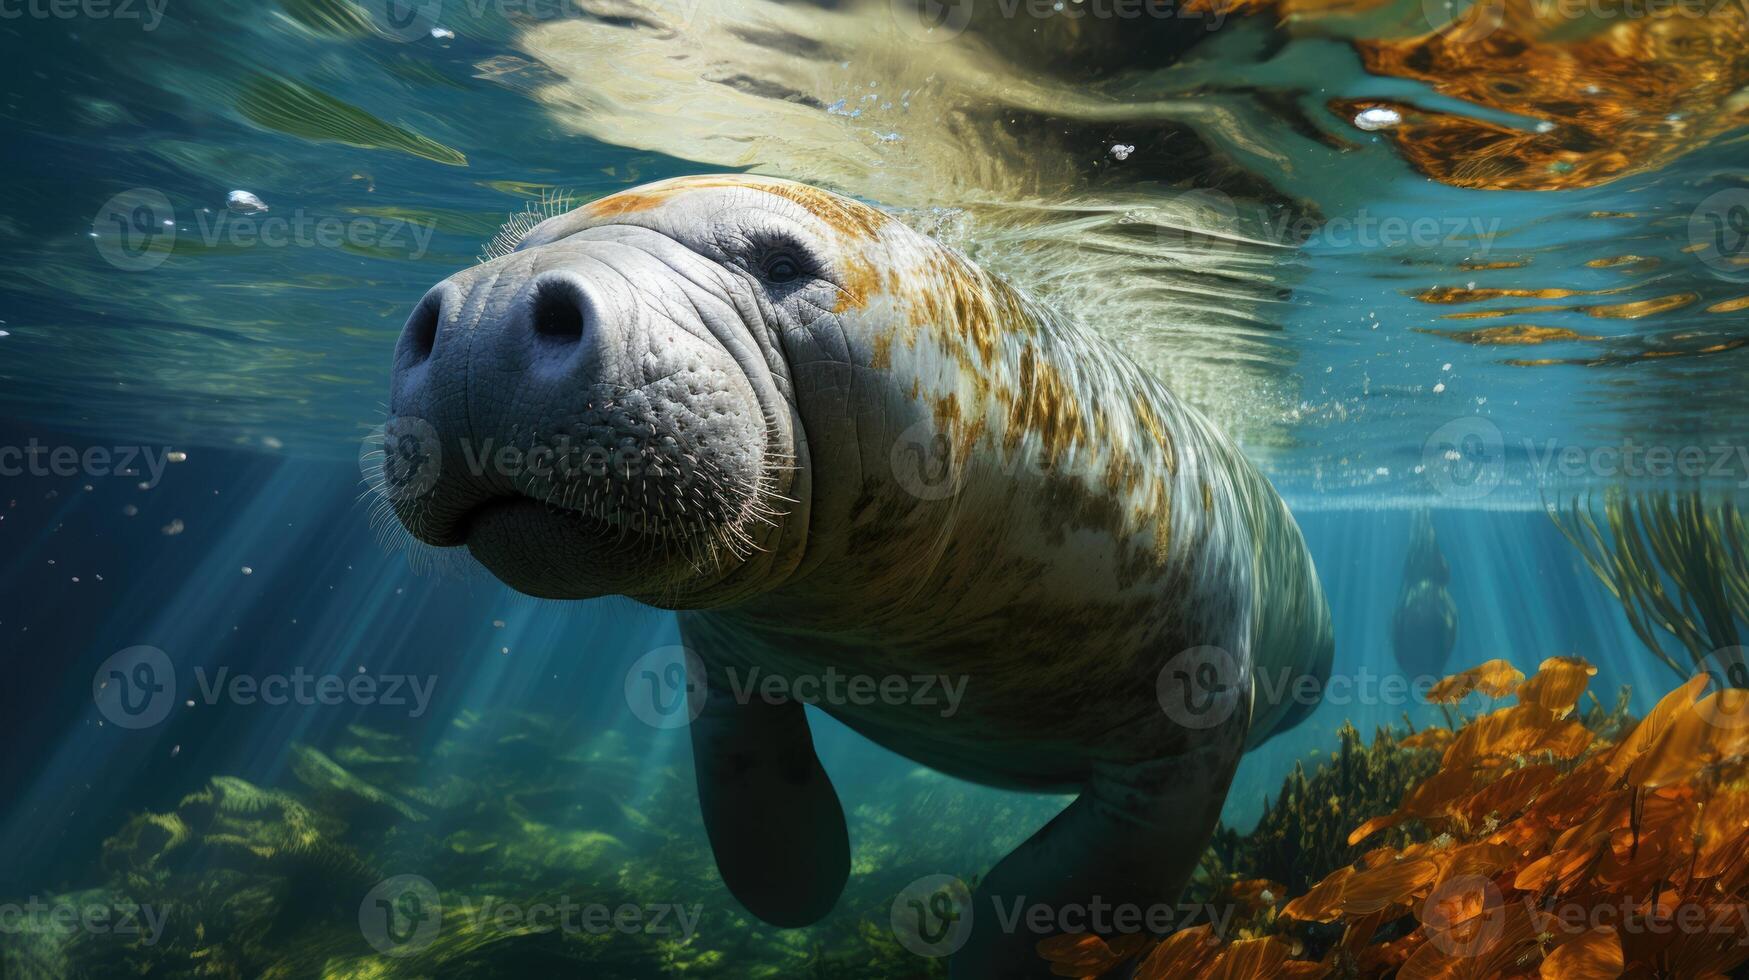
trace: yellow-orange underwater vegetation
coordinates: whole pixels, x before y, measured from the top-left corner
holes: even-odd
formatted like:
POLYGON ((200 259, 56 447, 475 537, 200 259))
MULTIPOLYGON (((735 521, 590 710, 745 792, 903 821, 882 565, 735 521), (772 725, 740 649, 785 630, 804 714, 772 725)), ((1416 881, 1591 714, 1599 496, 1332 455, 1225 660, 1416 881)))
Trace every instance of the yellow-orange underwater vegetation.
POLYGON ((1615 737, 1574 720, 1575 709, 1596 669, 1578 657, 1552 657, 1529 678, 1501 660, 1448 677, 1434 689, 1437 699, 1456 704, 1472 692, 1514 700, 1446 729, 1429 729, 1413 737, 1418 750, 1442 752, 1439 771, 1407 792, 1396 810, 1361 822, 1348 839, 1357 844, 1390 827, 1413 825, 1424 839, 1372 849, 1284 904, 1275 882, 1240 881, 1227 892, 1244 910, 1224 936, 1206 924, 1159 939, 1137 937, 1057 936, 1038 944, 1057 976, 1099 977, 1125 967, 1138 979, 1330 977, 1408 980, 1609 980, 1722 980, 1749 958, 1749 690, 1707 690, 1709 677, 1699 674, 1665 695, 1645 716, 1615 737))

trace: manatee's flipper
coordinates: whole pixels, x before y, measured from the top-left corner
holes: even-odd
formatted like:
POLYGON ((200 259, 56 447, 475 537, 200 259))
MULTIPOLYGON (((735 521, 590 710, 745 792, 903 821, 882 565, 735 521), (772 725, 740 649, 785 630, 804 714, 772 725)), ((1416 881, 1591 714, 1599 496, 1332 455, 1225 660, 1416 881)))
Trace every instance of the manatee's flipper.
POLYGON ((1146 914, 1171 917, 1171 927, 1194 925, 1173 906, 1204 852, 1216 824, 1240 754, 1236 736, 1187 754, 1128 767, 1098 767, 1088 789, 1070 806, 996 865, 974 895, 972 928, 967 943, 951 959, 950 976, 956 980, 1041 978, 1053 976, 1035 947, 1055 930, 1041 932, 1026 919, 1031 909, 1049 908, 1049 922, 1069 925, 1068 931, 1130 932, 1148 928, 1146 914), (1107 910, 1104 923, 1093 920, 1094 909, 1133 908, 1135 918, 1123 923, 1107 910))
POLYGON ((848 834, 840 802, 815 753, 803 705, 792 700, 775 703, 756 697, 742 705, 724 688, 712 683, 701 713, 691 724, 693 752, 702 815, 719 870, 729 891, 752 913, 772 925, 795 928, 815 923, 831 910, 847 879, 849 868, 848 834))

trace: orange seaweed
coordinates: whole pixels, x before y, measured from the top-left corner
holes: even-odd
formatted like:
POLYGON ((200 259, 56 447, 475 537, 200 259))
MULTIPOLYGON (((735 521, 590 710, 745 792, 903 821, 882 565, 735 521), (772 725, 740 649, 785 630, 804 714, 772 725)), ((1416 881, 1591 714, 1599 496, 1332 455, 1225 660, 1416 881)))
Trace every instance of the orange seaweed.
MULTIPOLYGON (((1498 697, 1515 692, 1517 703, 1411 738, 1444 751, 1441 769, 1406 792, 1397 811, 1369 816, 1353 830, 1351 845, 1391 826, 1431 833, 1432 839, 1375 847, 1352 864, 1333 869, 1274 915, 1251 920, 1234 935, 1217 935, 1206 925, 1146 944, 1134 954, 1139 979, 1205 978, 1357 977, 1372 980, 1605 980, 1609 978, 1721 978, 1749 962, 1749 690, 1705 691, 1709 678, 1698 675, 1667 694, 1636 724, 1609 723, 1596 711, 1583 721, 1573 715, 1595 668, 1577 657, 1552 657, 1526 680, 1504 661, 1493 661, 1441 682, 1450 702, 1479 691, 1498 697)), ((1110 948, 1074 936, 1060 940, 1053 963, 1105 967, 1110 948)), ((1244 905, 1285 899, 1275 882, 1242 879, 1226 891, 1244 905)))
POLYGON ((1512 692, 1525 675, 1508 661, 1501 659, 1495 659, 1476 667, 1445 678, 1439 682, 1429 691, 1428 700, 1443 703, 1455 703, 1475 691, 1480 691, 1490 697, 1502 697, 1512 692))
POLYGON ((1622 975, 1625 965, 1621 942, 1613 928, 1605 926, 1593 929, 1556 947, 1544 959, 1538 972, 1542 980, 1612 980, 1622 975))

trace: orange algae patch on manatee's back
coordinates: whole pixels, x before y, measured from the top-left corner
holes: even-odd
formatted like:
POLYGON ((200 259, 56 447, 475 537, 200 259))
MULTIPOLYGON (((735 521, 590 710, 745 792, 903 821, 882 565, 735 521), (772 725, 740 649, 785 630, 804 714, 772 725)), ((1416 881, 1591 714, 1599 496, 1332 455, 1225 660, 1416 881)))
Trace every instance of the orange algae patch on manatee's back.
POLYGON ((584 205, 584 209, 593 217, 611 221, 631 215, 651 211, 673 197, 675 192, 671 190, 654 189, 650 190, 628 190, 601 198, 584 205))
POLYGON ((584 210, 595 218, 610 221, 652 211, 691 192, 715 190, 746 190, 762 192, 798 205, 824 224, 835 238, 838 249, 835 266, 844 290, 837 312, 865 306, 872 295, 882 288, 882 278, 865 253, 868 247, 878 242, 884 232, 895 220, 877 208, 825 190, 793 182, 729 174, 678 178, 611 194, 585 205, 584 210))
POLYGON ((722 174, 674 178, 621 191, 598 199, 583 206, 593 215, 606 218, 649 211, 676 198, 695 191, 744 189, 762 191, 800 204, 836 230, 862 229, 849 237, 873 237, 885 215, 871 207, 807 185, 732 174, 722 174))
POLYGON ((859 201, 803 184, 791 183, 766 183, 760 182, 747 185, 754 188, 799 204, 848 242, 869 242, 879 238, 882 232, 894 219, 878 209, 859 201))

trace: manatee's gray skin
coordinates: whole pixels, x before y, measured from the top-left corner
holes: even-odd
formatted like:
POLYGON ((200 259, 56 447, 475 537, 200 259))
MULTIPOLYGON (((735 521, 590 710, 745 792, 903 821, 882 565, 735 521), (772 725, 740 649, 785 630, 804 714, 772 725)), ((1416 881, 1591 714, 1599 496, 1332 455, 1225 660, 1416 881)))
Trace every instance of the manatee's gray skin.
POLYGON ((1392 626, 1393 650, 1399 666, 1410 676, 1444 676, 1456 638, 1458 622, 1455 604, 1448 590, 1450 571, 1440 547, 1428 511, 1418 511, 1412 521, 1409 550, 1404 563, 1404 580, 1392 626))
POLYGON ((755 914, 778 925, 804 926, 830 910, 848 874, 848 839, 838 798, 815 756, 801 703, 735 698, 728 673, 748 667, 791 678, 838 674, 965 678, 963 703, 945 719, 942 705, 820 704, 879 744, 952 775, 999 787, 1080 794, 1079 799, 989 872, 976 895, 970 939, 952 961, 955 976, 1048 976, 1028 926, 1006 932, 994 907, 1171 904, 1202 854, 1241 752, 1309 711, 1330 663, 1332 640, 1326 603, 1297 526, 1266 481, 1214 427, 1116 349, 874 208, 802 185, 758 177, 716 176, 675 180, 622 193, 541 223, 512 253, 459 273, 430 290, 397 345, 390 427, 428 424, 442 464, 433 481, 392 496, 402 522, 428 544, 465 547, 505 583, 534 596, 575 599, 619 593, 680 611, 683 635, 707 673, 703 710, 691 728, 704 819, 727 887, 755 914), (611 466, 533 475, 477 466, 483 443, 578 453, 574 439, 608 448, 611 466))

